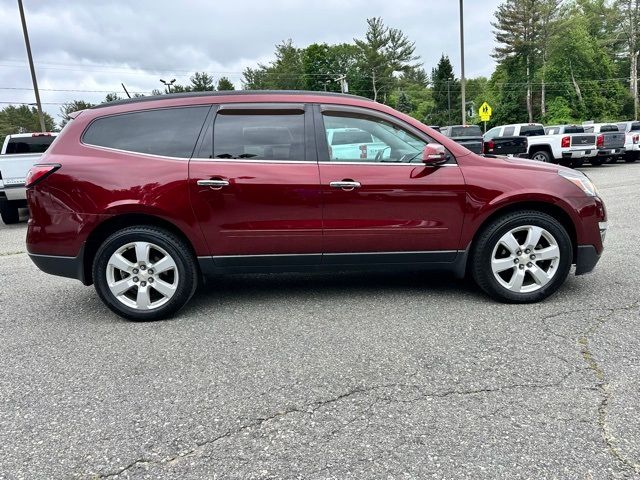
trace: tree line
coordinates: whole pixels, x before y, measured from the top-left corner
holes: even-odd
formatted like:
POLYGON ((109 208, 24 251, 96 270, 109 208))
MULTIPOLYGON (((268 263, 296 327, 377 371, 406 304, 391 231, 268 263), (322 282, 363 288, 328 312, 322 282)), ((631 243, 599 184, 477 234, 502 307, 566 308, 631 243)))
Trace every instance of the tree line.
MULTIPOLYGON (((466 79, 466 94, 469 123, 479 123, 476 111, 485 100, 491 104, 494 114, 489 125, 520 122, 569 123, 586 120, 607 121, 632 119, 638 117, 638 57, 640 53, 640 0, 504 0, 496 10, 492 27, 497 46, 491 53, 496 62, 496 68, 489 78, 481 77, 466 79)), ((367 30, 362 38, 354 38, 352 42, 336 44, 316 43, 299 48, 290 39, 277 44, 272 61, 245 69, 241 80, 243 89, 304 90, 339 92, 348 88, 349 93, 363 96, 391 106, 429 125, 457 124, 461 115, 461 84, 447 55, 443 54, 437 64, 428 72, 416 52, 416 44, 399 29, 387 25, 378 17, 366 20, 367 30)), ((9 106, 0 112, 0 139, 9 132, 38 130, 36 110, 27 106, 9 106)), ((217 81, 205 72, 195 72, 188 85, 173 85, 153 94, 194 91, 233 90, 235 85, 225 76, 217 81)), ((60 107, 61 127, 68 119, 69 113, 93 105, 83 100, 75 100, 60 107)), ((45 116, 47 128, 56 129, 53 117, 45 116)), ((114 93, 106 96, 105 101, 112 101, 122 97, 114 93)))

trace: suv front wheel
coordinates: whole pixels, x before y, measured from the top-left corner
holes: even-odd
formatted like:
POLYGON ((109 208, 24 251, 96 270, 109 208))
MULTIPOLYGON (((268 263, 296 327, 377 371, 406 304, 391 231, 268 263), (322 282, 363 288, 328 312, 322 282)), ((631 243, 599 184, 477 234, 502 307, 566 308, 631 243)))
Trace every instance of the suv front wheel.
POLYGON ((493 298, 507 303, 528 303, 540 301, 552 294, 563 284, 571 268, 573 257, 573 250, 571 240, 565 228, 551 216, 537 211, 523 211, 506 215, 495 220, 482 231, 475 245, 471 260, 471 270, 473 278, 480 287, 493 298))
POLYGON ((96 290, 102 300, 112 311, 125 318, 138 321, 151 321, 170 317, 186 304, 195 292, 198 281, 198 268, 194 257, 186 243, 166 230, 155 227, 128 227, 113 234, 105 240, 98 250, 93 263, 93 278, 96 290))

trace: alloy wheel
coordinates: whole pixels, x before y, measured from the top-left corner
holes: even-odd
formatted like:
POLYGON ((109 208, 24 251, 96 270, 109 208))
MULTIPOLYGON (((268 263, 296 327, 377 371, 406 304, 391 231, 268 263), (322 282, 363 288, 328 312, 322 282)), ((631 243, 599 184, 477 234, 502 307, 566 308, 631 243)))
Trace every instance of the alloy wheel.
POLYGON ((491 267, 494 277, 502 287, 516 293, 529 293, 537 291, 549 283, 555 275, 560 262, 560 249, 556 240, 550 232, 538 226, 532 225, 526 225, 511 229, 501 237, 494 247, 491 258, 491 267))
POLYGON ((168 302, 174 295, 178 289, 179 276, 176 262, 167 251, 151 242, 137 241, 125 245, 117 249, 111 256, 107 264, 106 277, 108 287, 113 296, 121 303, 131 308, 139 310, 152 310, 160 307, 168 302))

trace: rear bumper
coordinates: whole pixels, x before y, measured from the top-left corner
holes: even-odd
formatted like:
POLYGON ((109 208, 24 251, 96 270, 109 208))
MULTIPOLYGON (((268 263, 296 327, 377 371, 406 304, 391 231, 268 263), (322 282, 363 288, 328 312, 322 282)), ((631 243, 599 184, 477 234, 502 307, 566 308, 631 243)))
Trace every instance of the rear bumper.
POLYGON ((601 157, 608 157, 625 154, 626 149, 624 147, 620 148, 609 148, 599 149, 597 155, 601 157))
POLYGON ((53 275, 80 280, 83 284, 88 285, 85 278, 84 269, 84 245, 77 256, 73 257, 53 255, 46 255, 29 253, 29 257, 38 268, 44 272, 53 275))
POLYGON ((594 147, 591 149, 579 149, 566 151, 562 152, 562 159, 577 158, 590 158, 596 155, 597 151, 594 147))
POLYGON ((576 268, 575 275, 583 275, 592 272, 597 264, 601 256, 593 245, 579 245, 577 249, 576 262, 576 268))
POLYGON ((26 201, 26 190, 24 185, 11 185, 9 186, 5 185, 3 190, 8 201, 26 201))

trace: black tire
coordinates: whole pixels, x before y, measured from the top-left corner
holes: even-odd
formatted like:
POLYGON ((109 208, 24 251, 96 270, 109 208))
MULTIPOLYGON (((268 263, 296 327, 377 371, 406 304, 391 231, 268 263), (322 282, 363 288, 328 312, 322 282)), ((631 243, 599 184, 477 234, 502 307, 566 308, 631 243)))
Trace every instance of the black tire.
POLYGON ((19 222, 19 209, 16 205, 11 203, 6 200, 2 200, 0 203, 0 215, 3 221, 6 225, 15 224, 19 222))
POLYGON ((552 159, 551 155, 548 151, 544 150, 540 150, 535 152, 530 155, 531 159, 539 161, 546 163, 552 163, 552 159))
POLYGON ((584 164, 584 160, 582 159, 572 159, 571 164, 571 168, 575 168, 574 169, 582 167, 584 164))
POLYGON ((571 268, 573 256, 573 249, 571 240, 566 230, 559 222, 549 215, 538 211, 522 211, 504 215, 494 220, 481 231, 478 236, 471 253, 470 264, 471 275, 479 287, 494 299, 507 303, 531 303, 540 301, 555 293, 564 282, 571 268), (492 256, 494 248, 504 234, 517 227, 526 225, 532 225, 544 228, 555 238, 560 252, 560 259, 554 276, 546 285, 535 291, 526 293, 514 292, 501 285, 494 276, 491 266, 492 256))
POLYGON ((161 228, 151 226, 128 227, 113 234, 105 240, 98 250, 93 262, 92 273, 96 291, 107 307, 120 316, 133 321, 154 321, 171 317, 191 299, 198 285, 199 271, 196 259, 188 246, 184 241, 173 234, 161 228), (116 298, 109 288, 107 280, 107 265, 113 253, 120 248, 132 242, 150 242, 164 249, 175 262, 178 275, 175 293, 165 304, 153 309, 145 311, 129 307, 116 298))
POLYGON ((633 163, 637 160, 637 156, 636 152, 629 152, 625 154, 624 161, 627 163, 633 163))
POLYGON ((591 165, 596 166, 601 166, 603 163, 603 159, 600 157, 596 156, 590 159, 590 161, 591 165))

